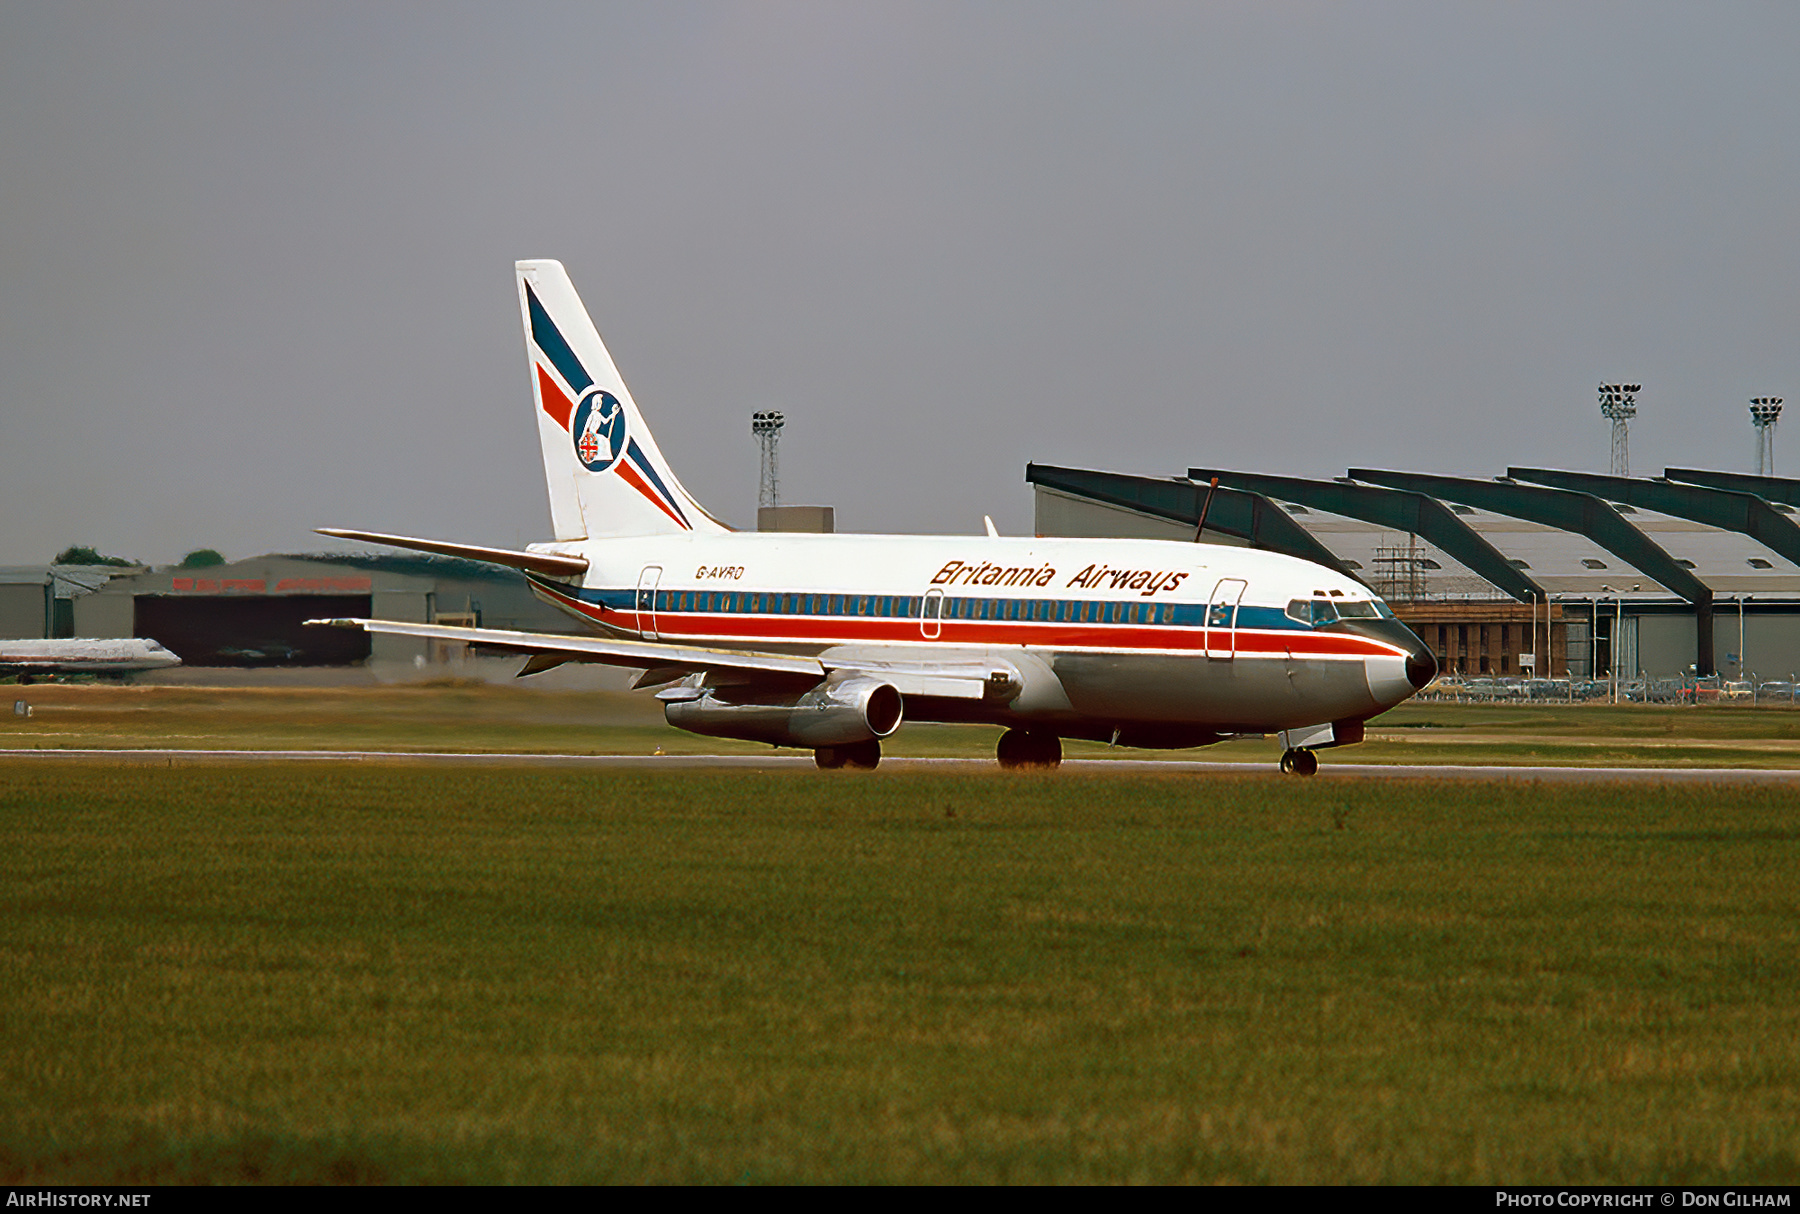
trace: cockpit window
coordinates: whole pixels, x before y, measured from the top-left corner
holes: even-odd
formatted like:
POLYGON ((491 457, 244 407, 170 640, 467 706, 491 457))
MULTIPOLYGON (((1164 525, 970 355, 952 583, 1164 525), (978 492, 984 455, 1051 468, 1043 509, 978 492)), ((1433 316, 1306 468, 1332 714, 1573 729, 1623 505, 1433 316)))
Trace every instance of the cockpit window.
POLYGON ((1296 599, 1289 602, 1286 611, 1287 615, 1299 622, 1312 625, 1328 624, 1338 621, 1338 611, 1331 600, 1322 596, 1311 599, 1296 599))
POLYGON ((1294 599, 1289 602, 1286 609, 1287 616, 1301 623, 1315 626, 1333 623, 1341 619, 1355 619, 1394 618, 1392 611, 1382 601, 1344 598, 1328 598, 1322 594, 1311 599, 1294 599))

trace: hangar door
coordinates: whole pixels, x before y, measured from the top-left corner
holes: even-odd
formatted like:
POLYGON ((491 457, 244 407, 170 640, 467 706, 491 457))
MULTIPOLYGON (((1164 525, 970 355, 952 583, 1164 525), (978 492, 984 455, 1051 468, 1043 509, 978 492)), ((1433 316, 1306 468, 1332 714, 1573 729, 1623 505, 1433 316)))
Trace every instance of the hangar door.
POLYGON ((364 660, 371 654, 371 635, 361 630, 303 627, 306 619, 342 617, 369 618, 372 614, 371 595, 205 596, 185 595, 138 595, 134 600, 134 635, 157 640, 191 666, 346 665, 364 660))

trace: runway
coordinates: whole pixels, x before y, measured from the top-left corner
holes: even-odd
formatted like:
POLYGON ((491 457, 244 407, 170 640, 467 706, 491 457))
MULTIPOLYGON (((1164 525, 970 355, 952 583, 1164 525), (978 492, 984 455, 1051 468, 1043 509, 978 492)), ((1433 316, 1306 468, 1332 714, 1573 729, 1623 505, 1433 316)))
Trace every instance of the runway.
MULTIPOLYGON (((54 749, 0 748, 0 760, 109 762, 121 765, 161 767, 274 762, 309 763, 376 763, 454 767, 584 768, 601 771, 718 770, 803 772, 817 770, 808 755, 618 755, 373 751, 154 749, 54 749)), ((1660 784, 1800 784, 1800 769, 1427 765, 1389 765, 1324 762, 1313 780, 1447 780, 1578 783, 1633 782, 1660 784)), ((1064 760, 1060 770, 1078 775, 1281 776, 1273 764, 1141 759, 1064 760)), ((837 772, 848 778, 880 773, 931 771, 980 774, 1000 772, 992 759, 884 757, 877 773, 837 772)))

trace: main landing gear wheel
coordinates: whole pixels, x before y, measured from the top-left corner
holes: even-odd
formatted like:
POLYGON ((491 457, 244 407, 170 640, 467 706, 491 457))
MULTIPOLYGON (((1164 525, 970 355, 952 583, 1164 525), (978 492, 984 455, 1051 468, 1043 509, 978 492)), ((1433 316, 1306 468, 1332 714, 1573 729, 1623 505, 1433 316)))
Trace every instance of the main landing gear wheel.
POLYGON ((997 746, 997 758, 1002 768, 1010 770, 1032 767, 1055 769, 1063 759, 1060 738, 1052 733, 1009 728, 1002 736, 997 746))
POLYGON ((1280 761, 1280 768, 1283 773, 1304 776, 1311 776, 1317 773, 1318 761, 1315 753, 1305 749, 1291 749, 1284 752, 1280 761))
POLYGON ((820 769, 833 769, 846 768, 872 770, 878 766, 881 755, 879 740, 871 739, 865 742, 833 747, 820 747, 815 750, 815 762, 820 769))

